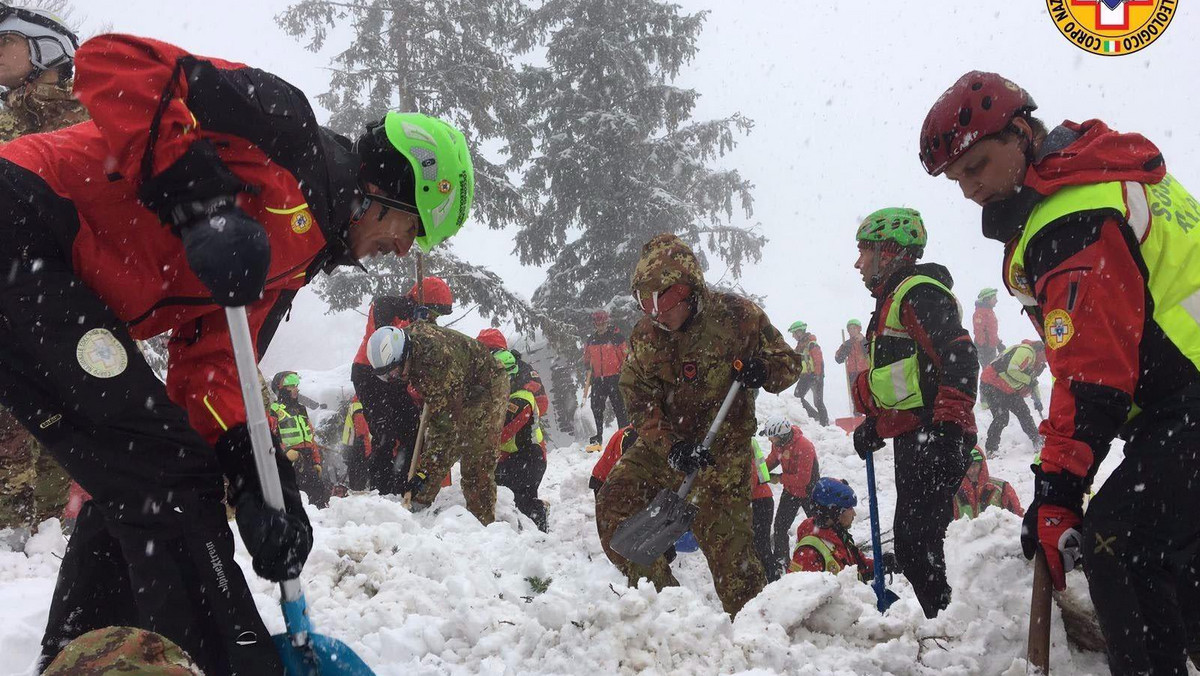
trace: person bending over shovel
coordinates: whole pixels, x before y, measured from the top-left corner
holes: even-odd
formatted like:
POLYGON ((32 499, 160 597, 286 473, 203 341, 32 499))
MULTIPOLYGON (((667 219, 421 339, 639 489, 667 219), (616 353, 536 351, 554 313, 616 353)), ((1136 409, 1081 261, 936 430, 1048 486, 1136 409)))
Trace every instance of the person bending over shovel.
POLYGON ((735 378, 747 387, 780 392, 798 379, 800 360, 762 310, 745 298, 707 288, 698 261, 688 246, 675 235, 660 234, 645 244, 631 283, 635 297, 646 315, 632 330, 629 355, 621 371, 619 385, 638 436, 597 495, 597 526, 605 553, 626 576, 631 586, 646 577, 659 589, 678 584, 662 557, 649 566, 636 565, 617 554, 610 545, 616 529, 628 518, 645 508, 662 488, 674 490, 689 472, 700 470, 690 500, 699 508, 692 529, 709 564, 722 607, 733 616, 764 587, 767 578, 753 548, 750 501, 751 477, 746 452, 756 428, 753 396, 738 394, 710 450, 700 443, 735 378), (733 365, 738 359, 744 363, 738 372, 733 365))

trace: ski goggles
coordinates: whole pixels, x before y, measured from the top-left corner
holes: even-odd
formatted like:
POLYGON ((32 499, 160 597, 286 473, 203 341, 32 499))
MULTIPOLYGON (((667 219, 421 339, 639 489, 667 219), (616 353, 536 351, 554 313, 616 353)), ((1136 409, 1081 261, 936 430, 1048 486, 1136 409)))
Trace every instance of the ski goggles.
POLYGON ((644 313, 652 317, 656 317, 669 311, 691 296, 692 288, 685 284, 675 284, 660 292, 654 292, 647 296, 642 296, 640 292, 635 291, 635 298, 644 313))

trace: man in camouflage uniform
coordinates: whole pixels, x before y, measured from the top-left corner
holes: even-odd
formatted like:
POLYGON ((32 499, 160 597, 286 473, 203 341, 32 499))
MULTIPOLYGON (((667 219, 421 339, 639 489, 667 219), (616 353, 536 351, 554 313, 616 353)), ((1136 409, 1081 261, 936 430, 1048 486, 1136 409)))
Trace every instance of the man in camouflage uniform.
MULTIPOLYGON (((0 6, 0 84, 5 90, 0 97, 0 143, 6 143, 24 135, 57 130, 89 119, 87 111, 71 94, 73 58, 77 37, 45 11, 0 6)), ((17 549, 40 521, 61 513, 67 502, 69 479, 59 464, 47 453, 6 409, 0 408, 0 528, 14 528, 17 536, 10 544, 17 549)))
POLYGON ((400 492, 411 493, 415 512, 431 505, 441 488, 440 479, 448 475, 454 463, 461 462, 463 491, 467 508, 484 526, 494 521, 496 494, 494 472, 509 392, 509 375, 483 344, 456 331, 421 321, 402 329, 388 325, 376 330, 368 342, 367 357, 376 374, 387 381, 410 384, 430 412, 424 442, 413 477, 400 492))
POLYGON ((800 360, 762 310, 745 298, 708 289, 694 254, 676 235, 657 235, 644 246, 631 286, 646 315, 631 334, 629 356, 621 371, 620 387, 638 439, 612 471, 597 497, 597 527, 606 555, 625 573, 631 586, 646 577, 659 589, 677 584, 664 558, 645 568, 627 561, 609 547, 612 537, 620 523, 647 506, 662 488, 675 489, 689 471, 700 469, 690 500, 699 508, 692 530, 706 556, 719 597, 726 612, 735 614, 766 585, 765 573, 754 551, 752 533, 750 440, 756 429, 753 393, 738 395, 709 453, 698 447, 736 376, 747 387, 780 392, 798 379, 800 360), (744 364, 739 372, 733 368, 737 359, 744 364))
POLYGON ((42 676, 116 676, 120 674, 136 674, 140 676, 203 676, 203 673, 182 648, 160 634, 130 627, 115 626, 91 631, 69 643, 44 672, 42 676))

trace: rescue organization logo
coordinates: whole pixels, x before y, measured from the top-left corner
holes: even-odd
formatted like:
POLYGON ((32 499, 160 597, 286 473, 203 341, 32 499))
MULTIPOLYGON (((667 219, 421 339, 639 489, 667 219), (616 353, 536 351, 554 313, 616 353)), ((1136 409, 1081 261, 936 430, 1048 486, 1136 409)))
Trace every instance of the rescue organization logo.
POLYGON ((1067 312, 1061 309, 1056 309, 1046 314, 1044 324, 1044 335, 1047 346, 1053 349, 1058 349, 1066 345, 1074 335, 1075 331, 1071 318, 1067 312))
POLYGON ((312 227, 313 219, 311 212, 306 209, 293 214, 290 224, 293 231, 298 234, 304 234, 312 227))
POLYGON ((692 381, 698 376, 698 367, 696 362, 685 362, 682 368, 682 372, 685 380, 692 381))
POLYGON ((124 372, 128 364, 128 354, 117 338, 108 329, 96 328, 88 331, 82 336, 77 345, 77 361, 88 374, 98 378, 112 378, 124 372))
POLYGON ((1090 53, 1106 56, 1118 56, 1139 51, 1150 45, 1164 33, 1174 17, 1178 0, 1047 0, 1047 9, 1059 32, 1081 49, 1090 53))

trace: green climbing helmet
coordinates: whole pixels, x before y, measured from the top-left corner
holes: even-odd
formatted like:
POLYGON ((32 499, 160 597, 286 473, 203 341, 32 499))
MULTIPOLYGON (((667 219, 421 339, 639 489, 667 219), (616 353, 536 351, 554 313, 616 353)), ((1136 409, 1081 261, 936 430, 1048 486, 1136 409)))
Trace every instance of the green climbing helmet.
POLYGON ((857 319, 852 319, 847 322, 847 327, 855 326, 861 329, 862 325, 861 321, 857 319))
POLYGON ((378 186, 398 203, 385 203, 418 215, 420 220, 416 242, 425 253, 439 243, 457 233, 466 221, 474 197, 475 181, 471 156, 463 133, 440 119, 419 113, 388 112, 380 121, 370 125, 355 145, 362 161, 361 178, 378 186), (398 163, 397 153, 407 161, 398 163))
POLYGON ((903 247, 924 247, 927 242, 926 230, 919 212, 913 209, 897 207, 881 209, 869 215, 860 225, 856 233, 856 240, 860 242, 891 242, 903 247))
POLYGON ((988 287, 981 290, 978 295, 978 300, 985 300, 996 297, 998 292, 997 288, 992 288, 988 287))
POLYGON ((807 330, 807 324, 802 321, 795 321, 789 326, 788 331, 790 333, 794 333, 798 331, 802 331, 802 332, 807 330))
POLYGON ((508 350, 498 350, 493 355, 496 359, 505 369, 509 375, 515 375, 518 370, 518 364, 515 356, 508 350))

